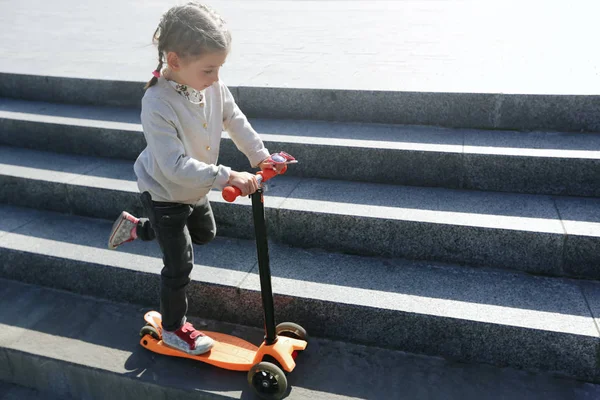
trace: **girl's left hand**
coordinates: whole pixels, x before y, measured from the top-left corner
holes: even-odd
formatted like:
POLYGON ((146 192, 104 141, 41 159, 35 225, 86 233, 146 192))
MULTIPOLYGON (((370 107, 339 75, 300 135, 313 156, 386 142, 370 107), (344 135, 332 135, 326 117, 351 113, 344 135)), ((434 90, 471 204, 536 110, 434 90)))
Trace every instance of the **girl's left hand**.
POLYGON ((284 169, 286 165, 284 164, 274 164, 269 161, 269 157, 261 162, 258 166, 261 170, 270 169, 275 169, 275 171, 279 174, 284 169))

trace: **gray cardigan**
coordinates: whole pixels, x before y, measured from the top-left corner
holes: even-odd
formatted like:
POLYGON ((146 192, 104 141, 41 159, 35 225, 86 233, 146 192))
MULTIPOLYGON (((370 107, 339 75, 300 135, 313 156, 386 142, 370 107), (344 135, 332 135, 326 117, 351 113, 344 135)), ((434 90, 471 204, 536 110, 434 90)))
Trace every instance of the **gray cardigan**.
POLYGON ((170 83, 161 76, 156 84, 147 90, 142 100, 141 120, 147 145, 134 164, 134 169, 138 179, 138 187, 141 192, 148 191, 155 201, 195 204, 213 188, 223 189, 230 177, 230 168, 222 165, 217 165, 221 136, 224 127, 235 144, 249 159, 251 166, 256 166, 270 155, 260 138, 236 104, 228 88, 220 81, 215 83, 204 91, 204 99, 201 104, 194 104, 177 92, 170 83))

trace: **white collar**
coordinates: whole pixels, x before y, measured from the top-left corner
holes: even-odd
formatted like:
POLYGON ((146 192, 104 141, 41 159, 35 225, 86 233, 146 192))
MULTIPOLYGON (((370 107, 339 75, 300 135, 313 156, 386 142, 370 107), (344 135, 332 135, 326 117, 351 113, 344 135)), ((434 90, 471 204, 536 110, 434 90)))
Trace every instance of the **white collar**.
POLYGON ((186 85, 177 83, 176 81, 167 80, 172 87, 180 94, 190 101, 193 104, 201 104, 204 98, 204 91, 199 91, 186 85))

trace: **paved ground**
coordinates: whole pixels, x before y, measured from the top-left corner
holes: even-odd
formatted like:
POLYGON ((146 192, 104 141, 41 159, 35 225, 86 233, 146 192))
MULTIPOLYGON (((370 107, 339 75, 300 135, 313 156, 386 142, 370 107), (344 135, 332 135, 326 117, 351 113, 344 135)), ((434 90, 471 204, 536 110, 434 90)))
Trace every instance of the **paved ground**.
MULTIPOLYGON (((223 73, 224 80, 230 85, 376 90, 577 94, 600 94, 600 52, 595 50, 600 27, 596 21, 600 6, 596 0, 554 1, 531 0, 441 1, 305 1, 208 0, 229 21, 234 37, 234 50, 223 73)), ((0 71, 6 72, 145 81, 156 66, 154 48, 150 45, 151 37, 161 14, 176 0, 106 0, 99 2, 27 0, 1 0, 0 71)))

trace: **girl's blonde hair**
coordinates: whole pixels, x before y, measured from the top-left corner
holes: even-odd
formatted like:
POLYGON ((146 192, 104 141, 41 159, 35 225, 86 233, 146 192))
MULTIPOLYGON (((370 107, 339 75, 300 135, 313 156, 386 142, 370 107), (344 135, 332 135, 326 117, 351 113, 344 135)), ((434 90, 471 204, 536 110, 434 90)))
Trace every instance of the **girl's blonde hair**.
MULTIPOLYGON (((231 43, 231 35, 223 18, 215 11, 206 5, 195 2, 190 2, 186 4, 173 7, 164 14, 153 36, 153 42, 158 48, 158 64, 156 71, 161 72, 167 53, 173 51, 181 58, 194 57, 213 51, 229 51, 231 43)), ((145 90, 156 84, 158 79, 155 75, 146 85, 145 90)))

